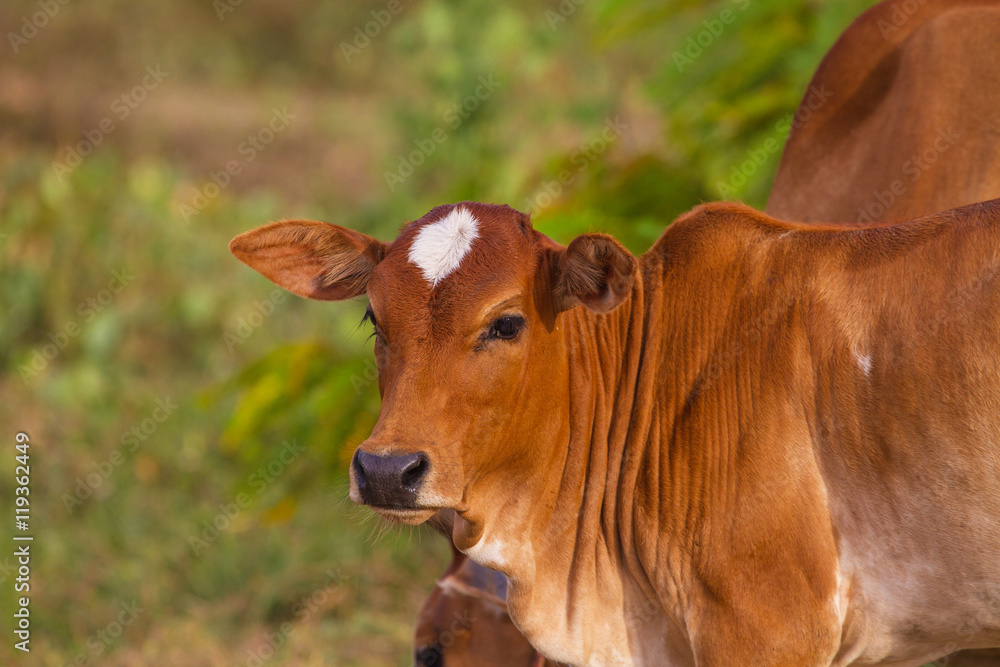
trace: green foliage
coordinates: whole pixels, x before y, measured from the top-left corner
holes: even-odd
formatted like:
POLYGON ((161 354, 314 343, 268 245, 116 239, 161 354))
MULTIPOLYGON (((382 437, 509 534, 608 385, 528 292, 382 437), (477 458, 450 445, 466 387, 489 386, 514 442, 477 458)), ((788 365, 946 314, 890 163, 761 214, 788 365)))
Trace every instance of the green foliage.
POLYGON ((597 11, 604 29, 598 38, 605 48, 646 54, 658 46, 662 48, 648 79, 647 90, 667 121, 667 132, 685 167, 697 174, 711 199, 740 199, 762 208, 781 154, 774 151, 743 180, 733 175, 749 157, 747 151, 761 150, 770 139, 782 146, 787 136, 778 123, 796 108, 819 61, 853 17, 874 4, 871 0, 819 3, 785 0, 764 3, 757 0, 719 0, 707 3, 684 0, 664 2, 628 2, 604 0, 597 11))

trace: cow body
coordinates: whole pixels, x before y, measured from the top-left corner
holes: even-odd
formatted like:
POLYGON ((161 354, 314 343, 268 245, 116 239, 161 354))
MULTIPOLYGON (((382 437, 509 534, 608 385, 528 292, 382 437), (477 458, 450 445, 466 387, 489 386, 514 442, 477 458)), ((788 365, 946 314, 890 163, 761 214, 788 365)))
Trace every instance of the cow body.
MULTIPOLYGON (((886 0, 855 20, 826 57, 809 85, 809 91, 823 91, 834 100, 817 114, 808 92, 799 111, 768 204, 767 213, 795 220, 847 220, 876 224, 908 217, 927 216, 944 209, 1000 197, 1000 113, 1000 63, 981 45, 1000 39, 1000 15, 997 2, 934 1, 911 6, 904 23, 899 16, 901 2, 886 0), (882 85, 860 85, 867 78, 882 85)), ((1000 649, 962 651, 948 657, 944 664, 960 667, 994 667, 1000 664, 1000 649)), ((995 582, 962 581, 960 587, 993 591, 995 582)), ((970 635, 975 622, 965 630, 970 635)))
POLYGON ((860 16, 837 41, 814 74, 807 96, 821 91, 825 103, 799 108, 768 203, 768 211, 779 218, 814 222, 833 221, 857 222, 900 221, 1000 196, 1000 71, 995 50, 1000 29, 1000 4, 994 0, 885 0, 860 16))

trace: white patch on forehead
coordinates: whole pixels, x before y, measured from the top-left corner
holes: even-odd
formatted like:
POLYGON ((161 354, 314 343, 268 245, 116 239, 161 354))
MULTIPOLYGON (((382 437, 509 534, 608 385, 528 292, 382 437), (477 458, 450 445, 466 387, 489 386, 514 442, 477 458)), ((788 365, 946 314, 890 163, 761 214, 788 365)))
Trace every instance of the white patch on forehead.
POLYGON ((420 268, 424 277, 433 287, 458 268, 461 262, 471 248, 473 240, 479 236, 479 222, 468 210, 463 207, 454 209, 440 220, 424 225, 417 234, 409 250, 408 259, 420 268))

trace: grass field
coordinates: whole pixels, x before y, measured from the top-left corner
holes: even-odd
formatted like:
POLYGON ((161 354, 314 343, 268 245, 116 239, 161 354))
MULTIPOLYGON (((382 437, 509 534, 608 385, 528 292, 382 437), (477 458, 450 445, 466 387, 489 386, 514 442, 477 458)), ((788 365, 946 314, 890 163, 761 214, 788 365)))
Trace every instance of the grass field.
POLYGON ((2 521, 0 559, 0 665, 409 665, 414 613, 449 560, 447 544, 426 529, 384 530, 346 499, 345 461, 374 424, 379 405, 361 302, 322 305, 285 294, 229 256, 229 238, 270 220, 302 216, 348 225, 385 239, 436 204, 472 198, 532 210, 536 227, 563 242, 586 230, 612 231, 634 251, 642 251, 676 215, 698 202, 729 196, 762 206, 780 155, 768 153, 748 177, 735 174, 751 150, 781 136, 777 122, 793 111, 815 65, 840 31, 868 2, 735 2, 450 2, 439 0, 359 3, 112 0, 99 5, 15 0, 0 8, 0 286, 0 496, 13 505, 16 432, 30 435, 31 656, 15 650, 9 628, 15 603, 11 520, 2 521), (736 18, 693 57, 684 49, 725 9, 736 18))

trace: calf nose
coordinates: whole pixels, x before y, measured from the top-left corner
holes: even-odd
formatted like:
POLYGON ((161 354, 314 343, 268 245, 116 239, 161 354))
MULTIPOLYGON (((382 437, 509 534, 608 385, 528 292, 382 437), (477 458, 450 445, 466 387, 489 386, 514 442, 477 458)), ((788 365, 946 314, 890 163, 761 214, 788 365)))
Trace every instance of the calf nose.
POLYGON ((424 647, 418 650, 415 655, 415 667, 443 667, 443 652, 441 648, 438 644, 434 644, 424 647))
POLYGON ((352 466, 356 483, 364 504, 385 507, 414 507, 417 492, 422 484, 429 468, 428 456, 422 452, 412 454, 381 456, 357 450, 352 461, 352 466))

